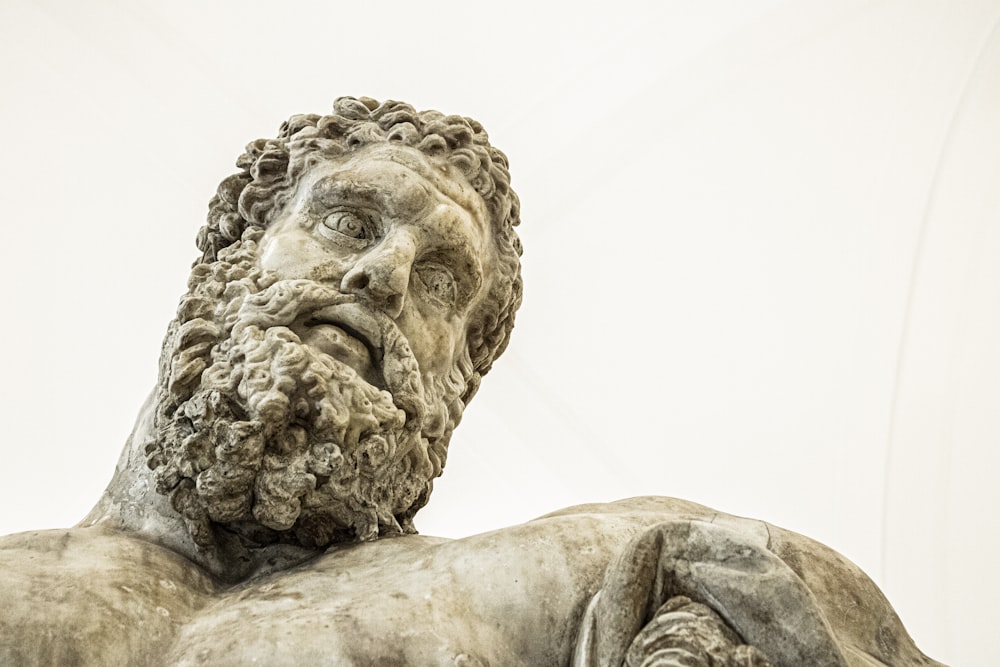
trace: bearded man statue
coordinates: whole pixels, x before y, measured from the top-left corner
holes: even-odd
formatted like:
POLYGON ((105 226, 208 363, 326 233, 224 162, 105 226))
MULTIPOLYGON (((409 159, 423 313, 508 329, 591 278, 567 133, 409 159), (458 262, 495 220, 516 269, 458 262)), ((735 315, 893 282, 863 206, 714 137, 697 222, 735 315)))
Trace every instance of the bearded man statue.
POLYGON ((570 665, 577 667, 700 665, 929 665, 873 582, 846 559, 801 535, 671 498, 643 498, 563 510, 516 527, 455 541, 417 535, 412 522, 444 467, 449 441, 482 378, 507 345, 521 296, 518 198, 511 189, 507 160, 475 120, 373 99, 340 98, 329 115, 293 116, 274 139, 251 142, 237 162, 240 172, 222 181, 198 238, 199 257, 164 343, 157 387, 145 404, 113 478, 97 507, 76 528, 11 535, 1 540, 0 663, 99 665, 570 665))

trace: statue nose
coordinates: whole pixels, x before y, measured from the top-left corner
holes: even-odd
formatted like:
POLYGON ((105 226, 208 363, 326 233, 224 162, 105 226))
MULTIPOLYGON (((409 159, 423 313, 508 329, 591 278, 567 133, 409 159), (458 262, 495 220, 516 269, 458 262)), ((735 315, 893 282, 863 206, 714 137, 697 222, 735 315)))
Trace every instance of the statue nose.
POLYGON ((409 283, 412 266, 415 255, 415 246, 410 236, 404 233, 391 238, 386 238, 368 251, 342 278, 340 288, 343 293, 355 294, 381 310, 394 319, 398 317, 402 311, 409 283))

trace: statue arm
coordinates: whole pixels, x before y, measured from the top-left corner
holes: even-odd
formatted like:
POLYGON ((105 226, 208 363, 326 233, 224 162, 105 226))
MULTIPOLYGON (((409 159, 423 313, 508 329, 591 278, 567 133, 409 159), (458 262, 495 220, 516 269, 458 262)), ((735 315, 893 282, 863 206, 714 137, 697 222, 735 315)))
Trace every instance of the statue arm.
POLYGON ((795 572, 752 535, 702 521, 682 520, 662 523, 645 531, 629 543, 607 569, 604 583, 587 608, 578 637, 573 667, 667 665, 817 665, 845 667, 849 664, 815 598, 795 572))

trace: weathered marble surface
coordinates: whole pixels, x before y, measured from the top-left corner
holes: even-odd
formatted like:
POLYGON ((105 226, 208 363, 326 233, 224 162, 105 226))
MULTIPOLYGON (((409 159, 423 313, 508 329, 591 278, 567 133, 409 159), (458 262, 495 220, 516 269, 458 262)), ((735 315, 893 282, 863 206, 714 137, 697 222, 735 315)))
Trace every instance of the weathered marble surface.
MULTIPOLYGON (((884 597, 860 570, 828 548, 799 535, 759 522, 724 515, 695 504, 667 498, 637 498, 613 504, 576 507, 512 528, 458 540, 409 535, 335 548, 306 564, 234 585, 221 584, 178 553, 103 526, 8 536, 0 549, 4 571, 1 664, 188 664, 485 665, 618 665, 650 612, 674 595, 687 594, 717 609, 742 639, 760 647, 776 665, 935 665, 917 650, 884 597), (632 538, 634 558, 607 572, 609 563, 632 538), (598 589, 602 596, 592 610, 586 608, 598 589)), ((653 664, 726 664, 714 662, 649 662, 653 664)))
POLYGON ((144 406, 107 492, 83 522, 73 529, 13 535, 0 539, 0 664, 163 665, 225 664, 450 665, 928 665, 875 585, 856 567, 824 546, 779 528, 664 497, 572 508, 511 528, 455 541, 417 535, 412 522, 444 466, 450 436, 493 361, 505 349, 521 295, 518 199, 509 186, 507 162, 475 121, 373 100, 341 98, 330 116, 295 116, 282 126, 277 139, 252 142, 237 164, 241 171, 222 182, 198 241, 201 254, 164 344, 158 386, 144 406))

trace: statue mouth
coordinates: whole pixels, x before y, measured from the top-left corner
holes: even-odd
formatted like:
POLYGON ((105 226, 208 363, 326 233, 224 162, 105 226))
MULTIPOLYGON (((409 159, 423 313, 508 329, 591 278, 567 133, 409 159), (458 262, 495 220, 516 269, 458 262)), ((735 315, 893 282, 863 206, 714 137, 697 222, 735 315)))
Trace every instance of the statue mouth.
POLYGON ((359 302, 355 298, 304 280, 276 282, 257 303, 248 301, 248 313, 244 315, 242 309, 236 327, 253 325, 258 327, 285 326, 298 336, 302 343, 320 354, 336 360, 356 372, 359 380, 380 391, 388 392, 396 406, 405 413, 408 428, 419 428, 426 411, 423 384, 419 364, 403 333, 388 315, 359 302), (297 301, 286 295, 276 307, 269 306, 267 297, 278 303, 277 294, 296 295, 296 291, 302 292, 297 301))
POLYGON ((301 316, 292 327, 304 344, 347 365, 357 372, 358 376, 369 384, 379 389, 386 389, 388 385, 383 370, 383 334, 377 320, 356 303, 344 303, 314 310, 301 316))

